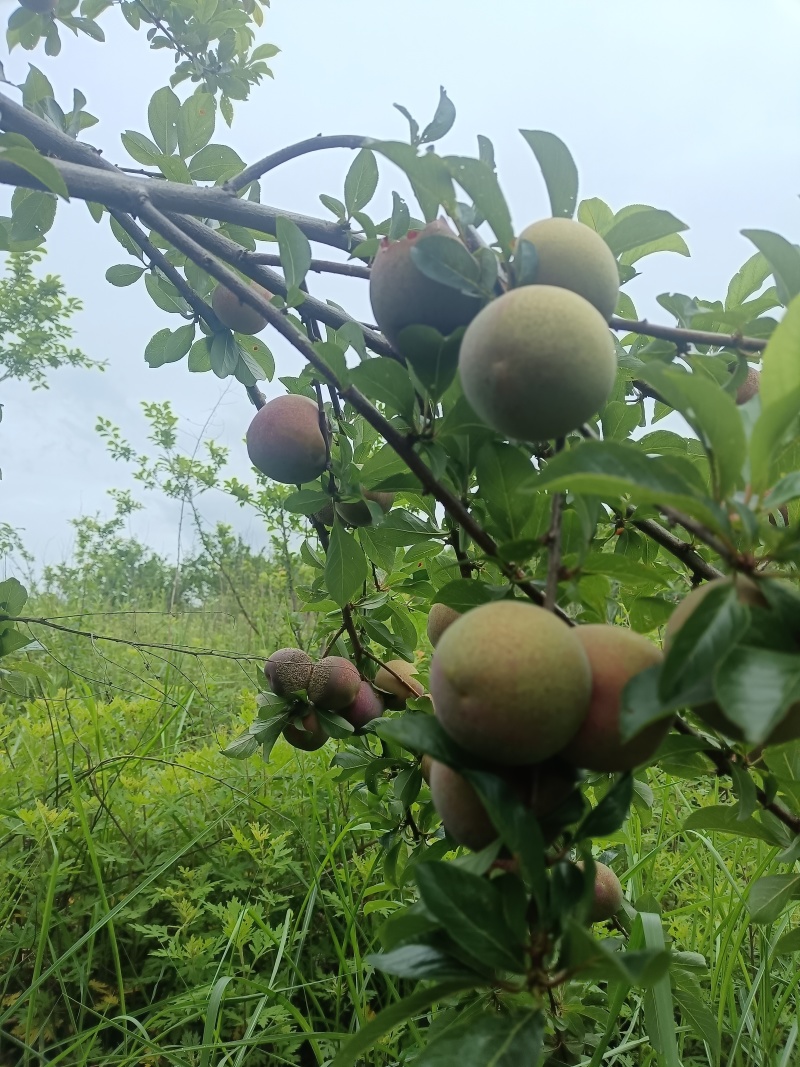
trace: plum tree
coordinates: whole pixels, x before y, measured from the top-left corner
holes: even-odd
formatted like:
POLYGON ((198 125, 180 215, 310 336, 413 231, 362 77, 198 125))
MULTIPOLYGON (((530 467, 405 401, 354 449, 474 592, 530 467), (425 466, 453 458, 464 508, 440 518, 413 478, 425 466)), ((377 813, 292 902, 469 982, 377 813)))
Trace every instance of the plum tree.
POLYGON ((539 762, 559 752, 577 731, 587 712, 591 691, 591 674, 587 655, 571 629, 547 610, 518 600, 503 600, 476 607, 451 624, 439 641, 431 663, 430 686, 436 716, 452 738, 468 750, 500 764, 526 764, 539 762))
POLYGON ((328 739, 328 735, 321 724, 315 711, 310 710, 300 717, 300 726, 290 723, 283 731, 283 736, 292 746, 303 751, 315 751, 324 746, 328 739))
POLYGON ((375 688, 383 694, 387 708, 391 710, 402 710, 405 706, 408 699, 424 695, 424 686, 416 677, 417 671, 415 665, 404 660, 394 659, 386 661, 385 666, 379 667, 373 683, 375 688))
POLYGON ((497 432, 516 439, 535 441, 561 437, 578 428, 604 405, 610 395, 616 375, 616 356, 613 341, 603 316, 584 298, 566 289, 545 285, 530 285, 509 291, 491 302, 472 320, 461 343, 459 371, 464 394, 478 415, 497 432))
POLYGON ((310 677, 313 662, 310 656, 300 649, 288 647, 280 649, 270 655, 265 664, 264 671, 273 692, 281 696, 289 696, 294 693, 302 693, 306 691, 310 677))
POLYGON ((399 333, 406 327, 412 325, 424 325, 433 327, 446 336, 466 324, 476 315, 482 305, 480 299, 463 294, 452 288, 428 278, 415 266, 411 253, 417 241, 426 236, 436 235, 458 240, 444 220, 435 220, 418 231, 411 231, 398 241, 384 240, 373 262, 370 275, 370 299, 375 320, 391 344, 397 349, 399 333))
POLYGON ((390 510, 395 498, 395 493, 376 492, 369 490, 363 490, 364 500, 355 502, 341 502, 336 504, 336 511, 345 522, 354 527, 360 527, 370 525, 373 520, 368 506, 365 500, 370 500, 378 504, 384 514, 390 510))
MULTIPOLYGON (((613 870, 605 864, 594 860, 595 870, 594 893, 589 915, 589 922, 596 923, 606 921, 612 918, 621 909, 624 899, 624 893, 619 879, 613 870)), ((585 866, 582 860, 576 864, 579 869, 583 871, 585 866)))
MULTIPOLYGON (((244 302, 234 293, 224 285, 220 284, 214 290, 212 297, 212 307, 220 321, 231 330, 244 334, 257 334, 264 330, 268 320, 257 310, 244 302)), ((267 299, 271 299, 272 294, 263 288, 251 283, 251 287, 267 299)))
POLYGON ((654 722, 625 743, 620 737, 620 719, 622 692, 629 680, 642 671, 661 662, 663 654, 650 640, 635 632, 617 625, 589 624, 575 628, 575 635, 588 656, 592 677, 592 691, 588 711, 576 734, 562 752, 562 756, 579 767, 595 771, 616 772, 634 769, 652 757, 669 729, 670 721, 665 719, 654 722))
POLYGON ((568 289, 584 298, 597 309, 607 322, 615 310, 619 293, 619 274, 616 261, 609 247, 599 234, 583 223, 570 219, 555 217, 534 222, 523 230, 519 239, 527 241, 534 245, 538 256, 535 283, 568 289))
POLYGON ((299 484, 313 480, 321 475, 327 464, 326 444, 319 423, 319 411, 317 405, 309 398, 299 394, 287 394, 272 399, 256 413, 247 431, 247 451, 253 466, 273 480, 289 484, 299 484))
POLYGON ((340 713, 354 728, 357 732, 373 720, 380 717, 383 713, 384 707, 384 702, 381 695, 366 681, 362 681, 353 701, 341 709, 340 713))
POLYGON ((435 648, 444 631, 461 616, 460 612, 442 603, 437 603, 432 605, 428 614, 427 625, 427 635, 431 645, 435 648))
POLYGON ((307 690, 310 702, 323 710, 338 711, 352 704, 358 695, 362 680, 355 665, 343 657, 331 656, 322 659, 312 666, 307 690))

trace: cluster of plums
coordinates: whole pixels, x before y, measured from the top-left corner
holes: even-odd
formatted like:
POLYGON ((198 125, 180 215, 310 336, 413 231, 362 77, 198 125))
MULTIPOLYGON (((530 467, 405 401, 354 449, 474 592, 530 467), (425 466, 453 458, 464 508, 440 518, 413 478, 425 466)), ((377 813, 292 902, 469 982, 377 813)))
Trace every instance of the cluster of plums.
POLYGON ((284 736, 291 745, 305 751, 313 751, 322 747, 330 737, 316 712, 332 712, 346 720, 357 734, 371 721, 381 716, 385 709, 402 710, 408 699, 423 694, 423 686, 414 676, 415 670, 412 664, 402 660, 393 660, 380 667, 372 683, 363 679, 355 665, 345 657, 329 656, 315 661, 303 650, 296 648, 282 648, 271 654, 265 664, 264 672, 271 689, 276 695, 293 700, 292 710, 294 721, 285 727, 284 736))

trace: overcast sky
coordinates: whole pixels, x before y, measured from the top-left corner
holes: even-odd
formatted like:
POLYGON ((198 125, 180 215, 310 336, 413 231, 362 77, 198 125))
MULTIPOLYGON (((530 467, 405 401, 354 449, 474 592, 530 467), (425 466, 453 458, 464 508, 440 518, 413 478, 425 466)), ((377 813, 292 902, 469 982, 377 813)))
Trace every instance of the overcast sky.
MULTIPOLYGON (((677 291, 712 299, 724 296, 727 281, 754 249, 738 232, 745 227, 773 229, 796 241, 800 238, 800 144, 798 140, 800 0, 689 0, 644 4, 636 0, 404 0, 273 0, 261 37, 283 49, 273 62, 275 79, 257 88, 248 103, 239 106, 232 133, 220 122, 215 139, 229 142, 247 162, 288 143, 319 133, 352 133, 403 140, 408 127, 391 104, 402 103, 425 125, 444 84, 459 113, 455 128, 441 144, 442 151, 476 155, 476 134, 490 136, 517 229, 549 212, 543 181, 518 128, 549 129, 567 142, 579 165, 581 197, 600 196, 615 208, 642 202, 670 210, 687 223, 691 259, 665 253, 642 262, 643 275, 628 288, 641 314, 666 318, 654 301, 658 292, 677 291)), ((105 225, 93 225, 83 204, 60 205, 43 268, 62 276, 70 294, 82 299, 86 308, 75 321, 77 343, 90 357, 109 361, 107 372, 63 371, 52 375, 50 392, 32 392, 24 385, 3 386, 4 419, 0 426, 0 520, 25 529, 25 542, 41 562, 55 563, 69 555, 75 515, 112 512, 108 488, 135 486, 123 465, 111 461, 94 429, 98 415, 109 417, 136 446, 146 445, 141 401, 170 400, 181 418, 182 444, 190 451, 202 427, 231 448, 231 472, 246 478, 248 466, 241 438, 253 411, 241 387, 207 375, 190 375, 184 362, 150 371, 142 355, 152 333, 179 322, 156 309, 140 286, 116 290, 103 279, 107 266, 127 259, 105 225)), ((129 164, 118 137, 125 128, 147 132, 146 107, 152 92, 166 81, 172 64, 112 11, 103 16, 106 46, 64 33, 62 55, 56 59, 20 51, 2 57, 9 81, 23 82, 31 60, 48 74, 63 105, 79 86, 101 123, 86 134, 113 161, 129 164)), ((339 151, 293 161, 263 180, 264 202, 323 216, 318 193, 340 196, 351 153, 339 151)), ((132 521, 132 532, 163 552, 175 553, 178 517, 170 502, 135 489, 147 508, 132 521)), ((311 290, 368 317, 365 282, 311 276, 311 290)), ((264 541, 258 523, 222 498, 207 497, 202 509, 209 521, 230 520, 255 544, 264 541)), ((375 218, 387 215, 393 186, 407 194, 400 174, 383 162, 379 205, 369 208, 375 218)), ((266 333, 283 375, 298 372, 296 355, 266 333)), ((282 389, 277 380, 265 388, 271 396, 282 389)))

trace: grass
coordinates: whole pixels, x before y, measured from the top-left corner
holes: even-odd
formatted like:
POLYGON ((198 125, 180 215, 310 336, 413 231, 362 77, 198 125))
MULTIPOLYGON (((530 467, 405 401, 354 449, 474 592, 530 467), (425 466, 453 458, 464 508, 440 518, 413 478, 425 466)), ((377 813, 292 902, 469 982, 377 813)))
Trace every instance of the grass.
MULTIPOLYGON (((381 839, 390 783, 379 784, 374 798, 354 779, 340 785, 330 763, 332 748, 304 755, 279 742, 270 763, 228 761, 220 752, 254 713, 258 661, 191 657, 42 631, 49 655, 33 652, 49 675, 27 699, 9 697, 0 708, 0 1060, 9 1065, 171 1065, 189 1067, 329 1064, 341 1041, 416 987, 373 971, 369 963, 384 917, 413 897, 412 879, 398 886, 384 867, 381 839)), ((787 870, 764 841, 683 827, 688 815, 702 806, 733 803, 724 782, 673 762, 640 785, 635 810, 621 832, 603 841, 632 901, 662 911, 634 933, 645 945, 662 936, 681 956, 669 982, 646 996, 573 984, 556 1007, 562 1057, 551 1065, 789 1067, 798 1061, 798 973, 793 956, 777 956, 774 945, 791 920, 756 927, 747 918, 747 886, 754 878, 787 870)), ((256 657, 293 639, 278 581, 247 604, 256 628, 245 627, 222 593, 201 611, 167 616, 148 603, 127 614, 98 614, 109 609, 85 596, 69 625, 144 641, 225 648, 256 657)), ((362 1062, 376 1065, 411 1064, 438 1017, 426 1009, 381 1040, 362 1062)), ((31 605, 32 614, 71 615, 76 605, 51 596, 31 605)))

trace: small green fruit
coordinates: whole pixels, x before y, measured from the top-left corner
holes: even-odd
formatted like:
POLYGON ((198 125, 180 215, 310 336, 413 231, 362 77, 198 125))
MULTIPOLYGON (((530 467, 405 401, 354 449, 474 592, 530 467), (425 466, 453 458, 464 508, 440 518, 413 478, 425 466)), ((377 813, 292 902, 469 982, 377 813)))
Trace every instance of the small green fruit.
POLYGON ((598 412, 608 399, 614 384, 617 364, 614 344, 604 318, 590 303, 569 290, 543 285, 528 285, 507 292, 487 305, 468 326, 460 348, 459 369, 464 395, 481 419, 502 435, 530 442, 566 436, 598 412))
MULTIPOLYGON (((368 506, 363 499, 362 501, 347 503, 340 503, 336 504, 336 510, 340 517, 351 526, 358 527, 369 526, 372 522, 372 517, 368 506)), ((395 493, 387 493, 365 490, 362 495, 368 500, 376 502, 385 515, 391 508, 395 497, 395 493)))
MULTIPOLYGON (((268 320, 263 314, 240 300, 230 289, 219 283, 212 294, 212 307, 220 321, 231 330, 244 334, 256 334, 262 331, 268 325, 268 320)), ((272 295, 262 287, 250 283, 252 288, 263 296, 266 300, 270 300, 272 295)))
POLYGON ((287 484, 301 484, 318 478, 326 468, 327 455, 324 437, 320 428, 318 407, 310 398, 297 394, 288 394, 273 399, 257 412, 248 429, 246 438, 248 453, 253 466, 273 480, 287 484))
POLYGON ((453 623, 441 637, 431 662, 430 687, 436 716, 447 733, 466 749, 494 763, 514 765, 538 763, 558 753, 574 736, 587 713, 591 692, 591 674, 587 655, 571 629, 551 612, 519 600, 503 600, 475 607, 453 623))
POLYGON ((338 712, 354 702, 358 694, 362 680, 355 665, 343 657, 331 656, 320 660, 312 666, 308 689, 308 695, 311 702, 321 709, 338 712))
POLYGON ((461 613, 444 604, 438 603, 432 605, 427 620, 427 634, 431 645, 435 648, 444 631, 454 622, 461 617, 461 613))
POLYGON ((619 273, 614 255, 602 237, 588 226, 575 220, 563 218, 546 218, 530 225, 520 233, 520 240, 526 240, 535 246, 539 258, 535 283, 567 289, 581 296, 596 308, 607 322, 613 314, 619 297, 619 273))
POLYGON ((433 327, 446 336, 467 323, 476 315, 481 306, 481 300, 461 293, 457 290, 429 278, 417 269, 410 254, 418 239, 432 235, 442 235, 455 241, 459 240, 442 219, 427 224, 421 231, 410 231, 408 235, 395 242, 383 241, 373 262, 370 274, 370 300, 376 322, 393 347, 398 348, 398 336, 406 326, 421 325, 433 327))
POLYGON ((292 694, 306 691, 310 677, 313 660, 302 650, 294 648, 282 648, 271 654, 264 667, 264 671, 273 692, 277 695, 287 697, 292 694))
MULTIPOLYGON (((624 898, 623 890, 619 879, 612 869, 605 864, 595 861, 595 875, 594 896, 589 918, 590 923, 596 923, 609 920, 619 911, 622 906, 624 898)), ((584 869, 584 861, 580 861, 576 864, 580 870, 584 869)))

